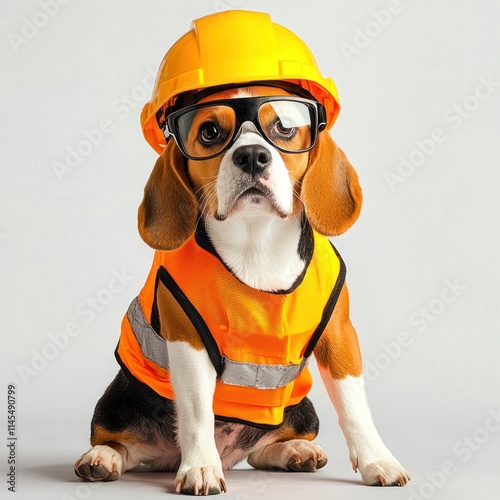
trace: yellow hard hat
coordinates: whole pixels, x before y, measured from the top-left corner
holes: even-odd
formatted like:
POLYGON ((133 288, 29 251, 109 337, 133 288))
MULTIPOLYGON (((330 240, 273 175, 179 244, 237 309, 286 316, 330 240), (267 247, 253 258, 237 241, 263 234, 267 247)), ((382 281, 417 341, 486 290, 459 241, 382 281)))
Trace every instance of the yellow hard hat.
POLYGON ((166 145, 165 138, 156 118, 158 111, 174 104, 176 97, 185 92, 223 85, 270 81, 291 82, 308 92, 326 108, 327 129, 331 128, 340 110, 337 91, 333 80, 322 76, 315 59, 307 45, 297 36, 286 28, 272 22, 269 14, 238 10, 230 10, 206 16, 193 21, 193 28, 176 42, 167 53, 160 64, 153 90, 151 101, 145 104, 141 114, 141 124, 146 141, 160 154, 166 145))

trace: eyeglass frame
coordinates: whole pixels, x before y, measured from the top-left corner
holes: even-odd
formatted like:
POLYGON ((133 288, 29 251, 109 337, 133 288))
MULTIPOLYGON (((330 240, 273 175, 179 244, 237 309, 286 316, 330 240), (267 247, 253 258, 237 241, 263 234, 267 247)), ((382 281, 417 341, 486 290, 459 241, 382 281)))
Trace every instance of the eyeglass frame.
POLYGON ((292 96, 273 96, 256 96, 224 99, 195 104, 176 110, 164 117, 165 125, 163 130, 166 142, 172 137, 185 157, 192 160, 199 161, 215 158, 230 149, 240 135, 243 123, 250 121, 254 124, 257 130, 264 140, 277 149, 285 153, 295 154, 310 151, 316 143, 318 133, 325 129, 327 123, 325 106, 315 100, 292 96), (223 105, 232 109, 235 113, 236 122, 232 138, 228 142, 220 151, 215 154, 201 157, 188 154, 182 142, 178 137, 180 133, 178 126, 178 118, 191 111, 218 105, 223 105), (288 150, 275 144, 268 138, 261 125, 258 112, 262 104, 275 101, 290 101, 303 103, 308 107, 311 120, 310 128, 311 140, 309 147, 298 150, 288 150))

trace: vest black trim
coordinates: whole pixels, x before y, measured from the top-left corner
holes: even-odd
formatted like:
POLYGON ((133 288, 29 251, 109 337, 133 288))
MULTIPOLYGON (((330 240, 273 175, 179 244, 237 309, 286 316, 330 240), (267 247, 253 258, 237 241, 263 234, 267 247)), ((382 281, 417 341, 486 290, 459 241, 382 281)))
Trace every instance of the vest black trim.
POLYGON ((345 263, 334 245, 330 242, 331 245, 335 253, 339 260, 340 265, 339 274, 335 285, 324 309, 321 320, 314 332, 308 344, 304 353, 305 358, 309 357, 313 351, 332 315, 345 281, 346 273, 347 272, 345 263))
MULTIPOLYGON (((284 420, 279 424, 274 425, 272 424, 262 424, 244 420, 245 419, 238 419, 238 418, 215 415, 215 419, 219 421, 230 423, 241 424, 264 430, 272 431, 278 429, 283 426, 284 420)), ((292 410, 301 404, 306 396, 299 402, 293 405, 288 406, 284 408, 284 414, 292 410)))
POLYGON ((207 351, 211 361, 216 371, 218 377, 220 377, 223 371, 223 362, 221 354, 217 344, 203 318, 198 311, 186 296, 166 269, 161 265, 157 272, 157 276, 163 284, 167 288, 186 314, 197 331, 207 351))
POLYGON ((153 301, 150 321, 150 325, 157 334, 160 335, 161 328, 160 319, 157 301, 158 281, 159 281, 158 272, 157 273, 155 280, 154 296, 153 301))
MULTIPOLYGON (((305 216, 301 222, 301 234, 297 251, 301 259, 305 261, 304 269, 295 280, 291 287, 285 290, 269 291, 262 291, 265 293, 280 295, 286 295, 291 293, 302 283, 313 256, 314 250, 314 238, 312 229, 305 216)), ((204 219, 200 217, 194 234, 196 243, 202 248, 217 258, 224 266, 237 280, 246 285, 237 277, 220 256, 211 241, 206 231, 204 219)))

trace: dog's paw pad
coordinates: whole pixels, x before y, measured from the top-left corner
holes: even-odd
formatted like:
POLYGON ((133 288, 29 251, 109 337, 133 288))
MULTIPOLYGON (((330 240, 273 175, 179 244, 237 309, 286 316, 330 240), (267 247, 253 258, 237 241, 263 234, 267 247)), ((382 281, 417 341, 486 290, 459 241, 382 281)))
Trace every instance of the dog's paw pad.
POLYGON ((299 472, 314 472, 326 465, 327 461, 327 457, 321 447, 309 441, 297 439, 279 443, 283 445, 282 453, 284 452, 286 457, 290 457, 287 463, 286 470, 289 470, 299 472))
POLYGON ((200 496, 219 494, 227 491, 226 485, 222 471, 219 467, 204 466, 200 467, 193 467, 186 470, 179 469, 176 479, 175 492, 189 495, 200 496))
POLYGON ((122 464, 122 459, 120 454, 111 447, 99 445, 92 448, 78 459, 74 466, 75 473, 79 478, 91 481, 113 481, 119 478, 121 474, 122 464))
POLYGON ((327 462, 327 457, 322 448, 318 445, 307 440, 301 439, 293 439, 288 441, 272 443, 253 453, 249 456, 248 461, 252 466, 258 469, 303 472, 313 472, 325 466, 327 462))
POLYGON ((288 463, 288 468, 294 471, 303 472, 313 472, 318 469, 317 464, 318 463, 314 458, 310 458, 302 462, 293 457, 288 463))
POLYGON ((396 460, 391 458, 392 459, 383 459, 376 462, 369 463, 360 468, 361 475, 364 483, 371 486, 404 486, 411 479, 406 471, 396 460))

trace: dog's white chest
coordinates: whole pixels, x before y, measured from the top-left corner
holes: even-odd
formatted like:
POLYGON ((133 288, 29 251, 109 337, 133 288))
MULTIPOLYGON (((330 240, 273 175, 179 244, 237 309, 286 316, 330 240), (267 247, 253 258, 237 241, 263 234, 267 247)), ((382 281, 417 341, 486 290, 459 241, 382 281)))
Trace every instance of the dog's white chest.
POLYGON ((290 289, 299 275, 303 272, 305 263, 301 258, 297 249, 301 235, 300 222, 297 218, 280 219, 276 217, 261 215, 262 216, 238 217, 232 218, 222 222, 208 219, 206 225, 208 235, 217 252, 225 264, 235 275, 239 280, 251 287, 265 291, 277 291, 290 289))

